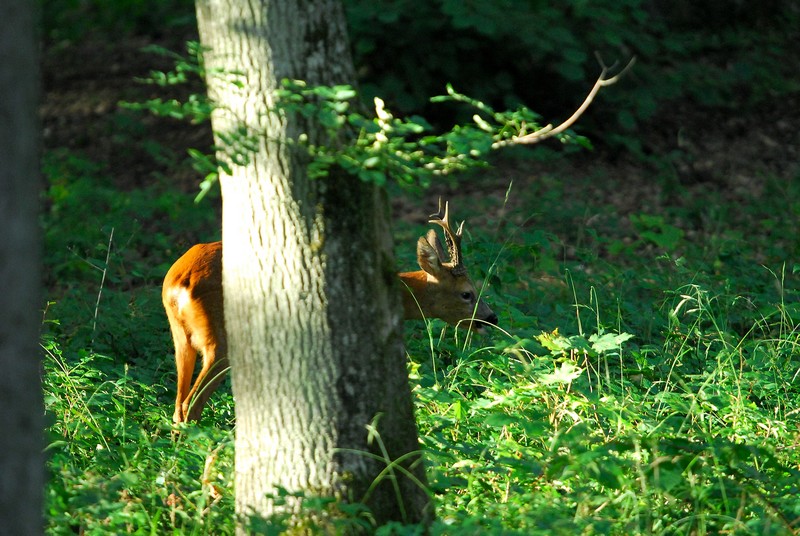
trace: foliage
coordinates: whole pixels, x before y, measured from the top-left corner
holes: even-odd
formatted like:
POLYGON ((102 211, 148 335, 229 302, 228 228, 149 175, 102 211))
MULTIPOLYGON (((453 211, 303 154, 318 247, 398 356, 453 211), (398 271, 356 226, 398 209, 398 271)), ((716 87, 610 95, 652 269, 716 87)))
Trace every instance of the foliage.
MULTIPOLYGON (((176 257, 187 244, 197 242, 205 230, 217 227, 218 219, 208 207, 199 212, 190 199, 163 183, 122 194, 98 164, 65 150, 45 153, 42 168, 47 181, 45 210, 43 216, 47 305, 43 329, 45 406, 49 420, 48 466, 51 474, 46 496, 48 531, 53 534, 98 534, 134 532, 231 533, 232 498, 219 490, 229 488, 232 437, 228 431, 196 428, 176 440, 171 440, 167 414, 173 398, 174 369, 160 304, 159 284, 169 266, 168 257, 176 257)), ((230 395, 224 408, 211 408, 220 420, 230 419, 230 395)))
MULTIPOLYGON (((453 364, 440 370, 429 386, 431 373, 420 373, 417 390, 423 437, 437 467, 432 485, 441 494, 440 515, 451 527, 470 522, 489 530, 536 534, 632 531, 637 534, 738 532, 787 533, 797 520, 796 505, 786 497, 797 489, 796 457, 780 447, 793 436, 790 412, 799 394, 792 384, 800 362, 787 370, 777 357, 797 341, 796 329, 786 340, 766 342, 759 328, 738 339, 709 325, 698 334, 696 324, 719 313, 703 303, 683 303, 689 314, 680 307, 666 312, 673 329, 661 347, 642 348, 627 334, 604 332, 566 337, 554 331, 529 339, 510 336, 507 345, 479 350, 452 349, 453 364), (765 388, 777 396, 758 396, 765 388)), ((418 371, 430 366, 421 362, 418 371)))
POLYGON ((94 37, 117 37, 121 34, 140 33, 151 31, 156 27, 172 30, 194 25, 193 0, 38 0, 44 34, 48 40, 54 42, 79 40, 94 37))
MULTIPOLYGON (((486 225, 470 224, 466 255, 472 274, 487 281, 487 298, 500 316, 500 329, 485 337, 468 337, 437 322, 409 323, 406 332, 410 376, 437 514, 432 534, 793 534, 800 523, 798 439, 800 316, 796 263, 800 247, 792 230, 800 212, 798 182, 765 177, 763 192, 744 203, 709 186, 662 210, 640 205, 632 215, 621 214, 587 192, 595 176, 582 183, 580 196, 558 176, 545 174, 522 189, 510 188, 507 215, 486 225)), ((219 230, 215 211, 196 206, 163 178, 139 190, 116 184, 104 166, 72 151, 47 151, 42 166, 47 183, 43 215, 47 300, 43 331, 45 401, 48 419, 47 533, 55 533, 233 534, 232 439, 233 401, 227 388, 214 394, 202 422, 173 433, 169 423, 174 387, 171 345, 157 287, 169 265, 188 246, 219 230)), ((793 88, 780 59, 790 41, 776 37, 798 19, 796 8, 775 3, 708 2, 703 17, 688 16, 700 8, 681 1, 667 11, 661 2, 467 3, 442 0, 428 3, 348 3, 359 58, 392 57, 366 66, 366 92, 380 93, 401 110, 417 108, 449 81, 475 97, 463 107, 479 117, 466 128, 445 130, 442 147, 424 155, 439 166, 444 155, 482 156, 493 141, 482 121, 498 132, 493 109, 511 105, 524 121, 537 121, 519 102, 542 103, 542 87, 570 97, 593 77, 585 50, 600 49, 606 57, 635 51, 641 59, 628 93, 615 86, 606 102, 628 102, 613 112, 619 124, 629 129, 670 101, 686 95, 719 106, 744 89, 748 99, 793 88), (437 52, 421 59, 412 55, 427 38, 437 52), (767 15, 781 8, 784 17, 763 28, 767 15)), ((410 145, 428 137, 428 124, 415 117, 400 119, 383 107, 375 119, 353 114, 349 88, 293 88, 286 96, 291 106, 335 127, 353 128, 359 143, 376 151, 359 156, 310 145, 320 158, 344 167, 347 157, 356 160, 351 170, 369 180, 409 173, 410 145), (394 145, 376 145, 381 133, 394 145), (387 146, 404 155, 389 159, 387 146)), ((125 32, 165 13, 151 2, 57 1, 45 15, 50 39, 74 39, 95 25, 125 32)), ((302 497, 320 531, 368 526, 369 511, 326 498, 302 497)), ((210 109, 206 101, 152 100, 143 107, 169 115, 203 119, 210 109)), ((411 266, 419 226, 396 229, 400 265, 411 266)), ((179 62, 176 71, 150 74, 164 85, 202 75, 201 65, 179 62)), ((280 533, 287 519, 251 520, 262 533, 280 533)), ((393 525, 377 529, 378 534, 420 534, 421 527, 393 525)), ((216 161, 197 152, 197 166, 207 178, 216 172, 216 161)), ((491 202, 473 195, 465 212, 480 214, 491 202)), ((605 188, 623 191, 629 186, 601 176, 605 188)))
MULTIPOLYGON (((577 225, 586 211, 604 211, 570 203, 545 179, 520 195, 549 216, 519 227, 502 243, 474 225, 467 255, 472 271, 491 280, 488 298, 499 315, 502 328, 489 337, 467 339, 437 321, 406 326, 410 369, 423 445, 429 460, 429 484, 438 508, 432 534, 721 533, 790 534, 799 519, 796 441, 800 334, 797 284, 780 260, 797 254, 795 241, 774 239, 773 228, 795 215, 793 205, 716 203, 727 224, 688 233, 685 224, 708 203, 675 207, 672 212, 633 214, 626 226, 609 214, 570 259, 559 254, 561 240, 579 243, 577 225), (539 279, 542 273, 562 274, 561 281, 539 279), (750 260, 757 255, 772 271, 750 260)), ((112 326, 138 326, 146 356, 132 357, 117 336, 102 344, 64 327, 88 322, 93 310, 71 305, 48 311, 48 330, 44 381, 50 426, 48 508, 48 531, 232 533, 231 440, 232 399, 225 388, 215 395, 204 421, 171 439, 168 422, 174 381, 166 326, 156 297, 146 303, 131 301, 101 306, 97 335, 112 326), (152 323, 138 324, 130 309, 140 309, 139 318, 153 317, 152 323)), ((344 509, 327 498, 305 497, 302 503, 326 529, 365 526, 370 516, 357 504, 344 509)), ((72 167, 48 166, 93 182, 95 188, 77 189, 72 195, 86 197, 91 191, 103 201, 110 221, 127 208, 111 203, 89 162, 64 158, 72 167)), ((94 303, 99 281, 83 278, 81 270, 61 268, 53 289, 75 286, 62 300, 94 303)), ((46 230, 56 236, 63 220, 53 217, 71 208, 71 196, 51 188, 55 208, 46 230)), ((72 240, 94 240, 105 255, 106 236, 85 224, 70 234, 72 240)), ((127 241, 132 251, 145 251, 154 235, 134 232, 127 241)), ((264 533, 279 533, 286 520, 253 521, 264 533)), ((114 293, 124 278, 108 276, 102 304, 114 293)), ((163 273, 174 253, 159 251, 154 265, 163 273)), ((157 287, 158 277, 134 279, 126 287, 157 287)), ((383 527, 385 533, 414 534, 418 526, 383 527)), ((416 228, 399 230, 405 244, 421 232, 416 228)), ((114 274, 119 253, 103 264, 114 274)), ((764 200, 785 186, 767 186, 764 200)))
MULTIPOLYGON (((415 116, 403 119, 395 117, 378 96, 374 100, 375 116, 366 116, 353 110, 359 108, 354 102, 358 94, 349 86, 307 88, 304 82, 286 80, 277 94, 279 109, 291 113, 297 113, 321 126, 326 134, 322 144, 314 144, 305 138, 295 140, 308 149, 310 158, 308 169, 312 179, 326 176, 330 168, 335 166, 365 181, 385 185, 390 178, 405 186, 429 187, 434 177, 485 167, 489 153, 500 146, 511 145, 519 134, 540 131, 537 114, 524 107, 511 111, 497 112, 484 103, 456 92, 452 87, 448 86, 447 95, 432 99, 437 102, 462 102, 474 111, 472 122, 455 126, 448 131, 438 135, 424 118, 415 116), (353 132, 352 140, 342 133, 353 132)), ((575 141, 590 146, 587 139, 564 134, 557 137, 564 143, 575 141)))
MULTIPOLYGON (((327 176, 331 168, 335 167, 361 179, 384 186, 390 179, 405 187, 426 189, 435 177, 485 167, 491 150, 514 145, 519 137, 546 130, 538 126, 539 116, 524 106, 511 111, 496 111, 483 102, 459 93, 448 85, 446 95, 433 98, 432 102, 458 104, 473 111, 471 122, 456 125, 446 132, 437 133, 423 117, 396 118, 380 98, 374 97, 374 114, 363 114, 358 92, 348 85, 309 87, 301 80, 284 80, 276 93, 276 110, 280 113, 293 114, 314 125, 307 130, 320 133, 311 140, 306 133, 291 141, 308 153, 308 175, 314 179, 327 176)), ((200 200, 218 180, 219 172, 229 172, 231 166, 244 164, 258 147, 259 134, 244 123, 229 132, 216 132, 218 145, 211 147, 215 154, 207 154, 195 149, 190 150, 195 169, 205 175, 196 200, 200 200)), ((202 78, 208 74, 225 79, 228 84, 242 85, 237 72, 206 73, 200 44, 189 41, 186 57, 159 47, 150 47, 151 52, 171 58, 176 64, 172 71, 153 71, 139 82, 163 87, 184 84, 191 78, 202 78)), ((192 94, 185 100, 153 98, 142 102, 121 102, 123 108, 196 123, 207 122, 215 105, 205 96, 192 94)), ((554 136, 563 143, 574 143, 590 148, 589 140, 567 131, 554 136)))
MULTIPOLYGON (((609 60, 627 61, 632 55, 640 58, 634 73, 618 89, 604 97, 604 106, 587 117, 580 127, 600 141, 641 151, 638 132, 658 117, 671 114, 675 103, 687 100, 731 110, 771 97, 798 91, 797 62, 791 59, 800 39, 800 12, 793 0, 777 0, 753 5, 737 0, 717 0, 706 2, 646 0, 571 0, 554 3, 540 0, 495 0, 491 2, 434 1, 421 3, 410 0, 380 3, 363 0, 344 0, 355 62, 359 69, 359 86, 368 103, 377 95, 399 115, 421 114, 441 126, 464 121, 464 108, 431 107, 429 97, 441 93, 447 83, 497 109, 516 109, 525 104, 552 118, 580 102, 600 69, 591 54, 596 51, 609 60)), ((193 0, 54 0, 41 5, 45 37, 54 42, 134 34, 171 33, 194 26, 193 0)))
POLYGON ((799 10, 794 2, 781 0, 753 6, 742 2, 665 2, 646 0, 571 0, 553 3, 539 0, 498 0, 490 2, 468 2, 441 0, 422 3, 406 0, 386 4, 360 0, 345 0, 356 64, 363 67, 361 87, 366 96, 379 96, 401 113, 420 113, 449 123, 451 115, 428 105, 429 96, 440 93, 446 82, 493 106, 515 108, 522 102, 549 116, 574 108, 582 99, 599 70, 591 55, 596 50, 605 58, 623 61, 634 55, 640 58, 634 73, 619 89, 605 96, 603 110, 592 113, 606 134, 596 139, 638 148, 637 130, 659 113, 668 114, 674 102, 689 99, 708 105, 735 107, 779 93, 797 91, 796 63, 785 59, 797 47, 799 10))
MULTIPOLYGON (((243 130, 227 134, 219 133, 223 146, 211 146, 211 154, 192 148, 188 149, 193 169, 205 177, 200 184, 200 191, 194 200, 198 202, 204 198, 218 181, 220 171, 229 172, 229 163, 245 162, 252 148, 252 142, 243 130), (228 158, 219 158, 225 154, 228 158)), ((145 51, 167 58, 173 62, 173 69, 169 71, 151 70, 148 76, 136 80, 140 83, 161 87, 178 86, 196 84, 201 88, 205 82, 206 70, 202 60, 202 47, 198 41, 187 41, 185 56, 158 45, 145 46, 145 51)), ((214 105, 205 93, 199 94, 191 91, 184 101, 173 98, 167 100, 157 97, 140 102, 120 101, 120 108, 141 112, 145 111, 156 116, 189 122, 196 125, 209 122, 214 105)), ((215 73, 219 76, 226 76, 230 84, 241 84, 236 73, 215 73)))
POLYGON ((154 534, 167 532, 230 534, 233 503, 230 493, 219 491, 231 488, 232 436, 228 430, 194 428, 175 440, 171 440, 163 398, 166 389, 159 378, 140 368, 116 364, 111 358, 89 352, 67 357, 53 339, 46 338, 43 346, 45 351, 44 382, 46 410, 51 422, 47 451, 51 475, 46 493, 46 510, 50 534, 147 532, 154 534))

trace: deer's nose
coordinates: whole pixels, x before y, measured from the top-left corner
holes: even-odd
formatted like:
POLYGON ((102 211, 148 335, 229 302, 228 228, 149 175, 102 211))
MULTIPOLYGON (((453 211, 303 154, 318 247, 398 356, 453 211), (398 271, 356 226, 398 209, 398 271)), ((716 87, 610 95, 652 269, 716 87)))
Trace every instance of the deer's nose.
POLYGON ((490 324, 495 325, 499 324, 498 323, 498 319, 497 314, 493 313, 484 320, 490 324))

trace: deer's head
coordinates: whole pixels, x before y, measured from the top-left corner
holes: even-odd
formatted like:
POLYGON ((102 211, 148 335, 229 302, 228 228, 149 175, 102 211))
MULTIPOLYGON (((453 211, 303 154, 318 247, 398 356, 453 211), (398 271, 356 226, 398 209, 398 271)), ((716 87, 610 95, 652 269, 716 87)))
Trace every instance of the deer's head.
POLYGON ((498 320, 497 316, 485 302, 480 299, 480 293, 468 275, 461 253, 461 244, 463 221, 455 232, 449 222, 449 204, 445 203, 443 212, 441 200, 437 214, 432 215, 429 222, 440 226, 444 231, 448 254, 446 254, 435 230, 431 230, 417 241, 417 257, 421 272, 401 274, 401 278, 405 281, 414 297, 404 297, 404 305, 406 309, 406 318, 422 317, 439 318, 450 324, 480 331, 488 324, 496 324, 498 320))

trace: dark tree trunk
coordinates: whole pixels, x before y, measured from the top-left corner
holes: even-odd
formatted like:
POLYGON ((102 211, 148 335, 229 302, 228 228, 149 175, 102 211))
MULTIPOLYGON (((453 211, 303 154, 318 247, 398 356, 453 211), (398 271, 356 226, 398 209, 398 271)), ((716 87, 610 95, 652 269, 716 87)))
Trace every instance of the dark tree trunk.
POLYGON ((0 243, 0 292, 3 300, 0 315, 0 454, 0 534, 41 534, 44 474, 43 457, 43 405, 40 381, 41 351, 38 338, 41 319, 40 270, 40 243, 38 219, 39 171, 39 132, 37 114, 39 88, 36 28, 34 12, 36 3, 29 0, 11 0, 0 4, 0 151, 0 227, 4 235, 0 243))

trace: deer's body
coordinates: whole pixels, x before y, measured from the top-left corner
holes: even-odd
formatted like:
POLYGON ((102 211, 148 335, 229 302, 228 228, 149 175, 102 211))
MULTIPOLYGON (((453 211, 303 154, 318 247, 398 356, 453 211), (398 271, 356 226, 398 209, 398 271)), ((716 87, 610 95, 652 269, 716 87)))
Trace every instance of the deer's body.
MULTIPOLYGON (((176 261, 165 276, 162 291, 162 299, 167 315, 174 343, 177 374, 177 394, 173 421, 177 423, 198 419, 207 400, 222 380, 228 367, 227 350, 227 336, 224 323, 222 277, 222 242, 195 245, 176 261), (198 351, 202 356, 202 367, 193 384, 192 379, 198 351)), ((465 327, 480 331, 485 324, 497 324, 497 315, 481 300, 460 259, 460 245, 461 229, 452 233, 446 211, 443 217, 430 221, 444 227, 451 257, 451 262, 445 262, 443 250, 433 229, 417 243, 417 256, 421 271, 399 273, 398 277, 407 290, 403 292, 404 319, 440 318, 453 325, 464 323, 465 327)))
POLYGON ((222 295, 222 242, 195 245, 174 263, 166 275, 162 289, 162 300, 169 322, 174 345, 177 374, 177 396, 173 421, 177 423, 189 420, 198 420, 205 403, 222 380, 228 367, 227 354, 227 335, 225 330, 222 295), (193 385, 192 378, 198 351, 202 356, 202 367, 193 385))

